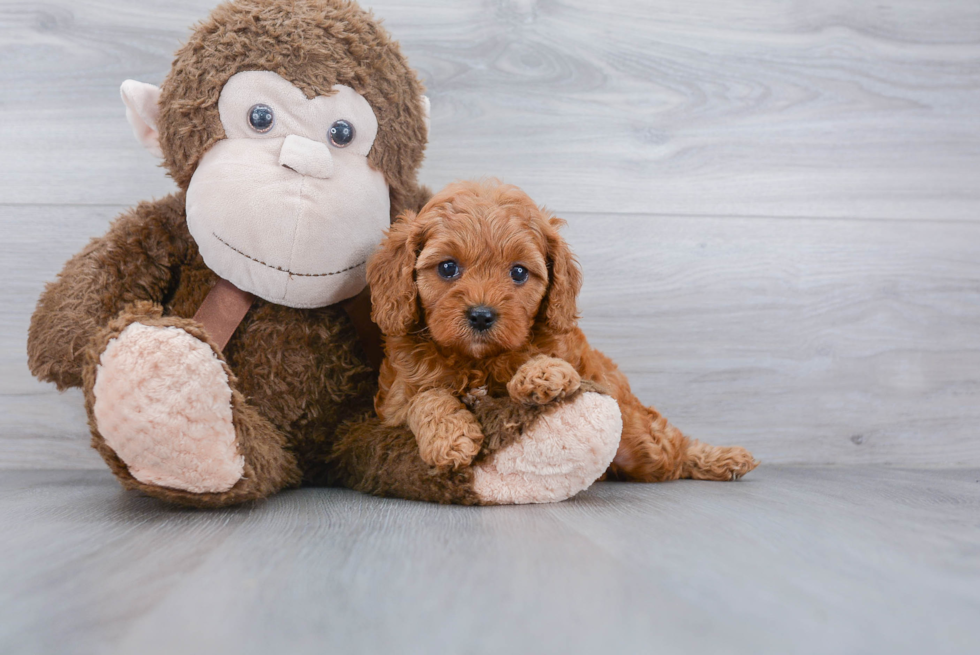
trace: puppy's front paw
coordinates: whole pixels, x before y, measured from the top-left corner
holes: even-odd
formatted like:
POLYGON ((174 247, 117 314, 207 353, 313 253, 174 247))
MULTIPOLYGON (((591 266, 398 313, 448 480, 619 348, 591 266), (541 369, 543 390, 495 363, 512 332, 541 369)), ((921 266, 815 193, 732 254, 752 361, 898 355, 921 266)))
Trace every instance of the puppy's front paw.
POLYGON ((561 399, 577 390, 581 383, 581 378, 575 369, 566 361, 545 355, 538 355, 523 364, 517 371, 507 386, 510 397, 516 402, 532 405, 543 405, 561 399))
POLYGON ((461 410, 449 415, 417 432, 416 437, 421 458, 430 465, 442 468, 451 467, 456 468, 469 465, 479 452, 484 436, 480 427, 471 413, 465 410, 461 410))

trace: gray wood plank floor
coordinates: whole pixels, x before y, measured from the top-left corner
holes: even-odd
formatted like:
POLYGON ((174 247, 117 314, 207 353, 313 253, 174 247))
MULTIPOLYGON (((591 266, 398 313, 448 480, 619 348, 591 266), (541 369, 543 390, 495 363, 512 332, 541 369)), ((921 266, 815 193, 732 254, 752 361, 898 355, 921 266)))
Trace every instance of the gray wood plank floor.
POLYGON ((311 489, 287 492, 261 504, 224 511, 187 513, 122 491, 106 471, 10 471, 0 478, 0 649, 5 653, 240 653, 598 653, 975 653, 980 639, 980 470, 916 471, 867 467, 803 468, 765 467, 737 484, 683 482, 658 485, 598 484, 571 501, 547 506, 486 508, 443 507, 369 497, 342 490, 311 489))

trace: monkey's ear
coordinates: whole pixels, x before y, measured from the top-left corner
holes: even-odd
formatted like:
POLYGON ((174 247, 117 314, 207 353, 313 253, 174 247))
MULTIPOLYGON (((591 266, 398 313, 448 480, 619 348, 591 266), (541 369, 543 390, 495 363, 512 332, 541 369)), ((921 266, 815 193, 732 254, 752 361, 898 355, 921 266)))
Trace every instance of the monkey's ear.
POLYGON ((430 131, 430 117, 431 105, 430 100, 427 96, 423 95, 421 97, 422 102, 424 122, 426 129, 427 135, 430 131))
POLYGON ((159 158, 164 158, 159 142, 159 133, 157 125, 160 112, 159 106, 160 88, 156 86, 132 80, 126 80, 121 86, 120 92, 126 108, 126 116, 138 141, 154 155, 159 158))

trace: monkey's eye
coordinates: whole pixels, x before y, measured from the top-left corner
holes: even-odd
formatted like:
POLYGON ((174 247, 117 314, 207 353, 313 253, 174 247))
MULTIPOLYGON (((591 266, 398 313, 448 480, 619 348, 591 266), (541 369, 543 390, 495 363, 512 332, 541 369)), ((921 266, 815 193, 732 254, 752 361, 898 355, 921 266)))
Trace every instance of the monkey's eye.
POLYGON ((520 265, 514 265, 511 269, 510 274, 513 281, 519 285, 525 283, 529 277, 529 270, 520 265))
POLYGON ((331 143, 338 148, 343 148, 350 144, 354 138, 355 134, 354 126, 346 120, 341 119, 332 124, 328 131, 328 136, 331 143))
POLYGON ((248 116, 248 122, 252 129, 259 133, 265 133, 271 130, 274 124, 274 112, 270 106, 263 104, 256 104, 250 108, 248 116))
POLYGON ((457 278, 460 273, 458 265, 454 260, 447 260, 437 265, 437 271, 440 277, 446 280, 451 280, 457 278))

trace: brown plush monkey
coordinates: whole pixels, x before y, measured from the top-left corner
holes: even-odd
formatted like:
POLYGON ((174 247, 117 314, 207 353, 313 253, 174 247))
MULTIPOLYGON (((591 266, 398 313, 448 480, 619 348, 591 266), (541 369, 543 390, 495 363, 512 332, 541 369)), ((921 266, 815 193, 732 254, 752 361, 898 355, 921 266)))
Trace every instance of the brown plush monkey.
POLYGON ((377 378, 344 302, 365 293, 365 261, 398 211, 421 207, 429 193, 416 182, 427 135, 428 101, 397 45, 367 12, 343 0, 242 0, 219 6, 180 49, 162 88, 130 81, 121 87, 128 117, 140 142, 160 156, 180 191, 126 212, 70 261, 42 295, 30 327, 28 350, 31 372, 60 388, 83 386, 94 444, 124 487, 181 504, 216 507, 259 498, 300 483, 342 485, 372 493, 441 502, 487 503, 561 500, 588 486, 603 473, 615 449, 621 424, 614 400, 588 391, 546 410, 516 407, 501 401, 483 401, 475 408, 488 436, 483 454, 470 468, 432 470, 421 461, 410 431, 380 426, 371 409, 377 378), (514 475, 525 480, 519 495, 507 492, 514 475))

